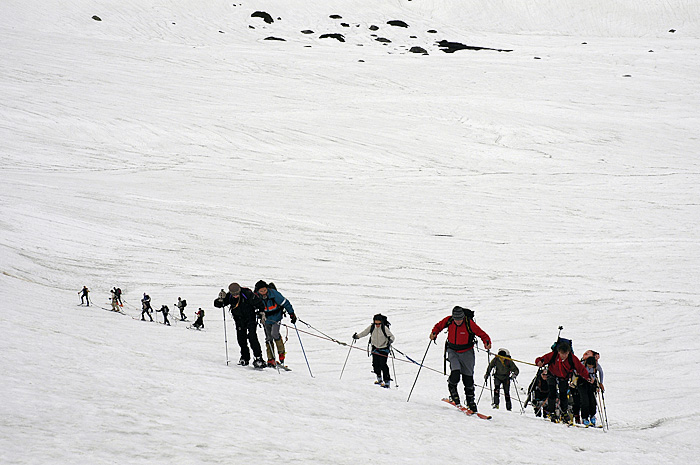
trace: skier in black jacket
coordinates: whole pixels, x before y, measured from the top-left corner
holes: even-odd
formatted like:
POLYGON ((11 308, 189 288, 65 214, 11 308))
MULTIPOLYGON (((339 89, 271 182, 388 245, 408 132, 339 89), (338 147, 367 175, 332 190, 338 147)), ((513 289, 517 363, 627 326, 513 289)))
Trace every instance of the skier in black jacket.
POLYGON ((223 300, 219 299, 214 303, 218 302, 223 306, 229 305, 236 329, 237 341, 240 347, 241 355, 239 364, 245 366, 249 364, 250 360, 250 349, 253 351, 254 359, 253 366, 257 368, 262 368, 266 365, 262 358, 261 346, 257 334, 257 324, 259 315, 264 309, 263 304, 259 297, 251 290, 247 288, 242 288, 238 283, 230 283, 229 290, 223 300), (251 345, 249 350, 248 341, 251 345))

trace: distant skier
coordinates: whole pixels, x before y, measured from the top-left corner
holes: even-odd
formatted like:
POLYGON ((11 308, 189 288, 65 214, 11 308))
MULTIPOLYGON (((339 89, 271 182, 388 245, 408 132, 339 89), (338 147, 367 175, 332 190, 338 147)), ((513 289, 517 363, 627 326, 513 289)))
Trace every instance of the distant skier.
POLYGON ((464 386, 465 395, 467 406, 472 412, 477 412, 477 406, 475 401, 473 376, 475 363, 475 354, 473 349, 475 342, 475 336, 479 337, 487 350, 491 348, 491 339, 473 320, 473 312, 470 310, 455 305, 450 316, 446 317, 435 325, 429 336, 431 340, 435 340, 440 332, 447 328, 448 332, 446 343, 446 352, 451 371, 448 380, 448 388, 450 395, 450 400, 457 405, 461 405, 457 388, 461 375, 464 386))
POLYGON ((81 299, 81 305, 85 304, 88 306, 90 305, 89 296, 89 290, 86 286, 82 286, 84 287, 77 293, 80 295, 81 299))
POLYGON ((266 339, 268 366, 276 366, 273 343, 276 346, 280 364, 284 365, 286 354, 284 343, 280 334, 281 322, 284 316, 284 311, 288 312, 293 325, 296 323, 297 318, 290 302, 279 293, 273 283, 267 284, 265 281, 261 280, 255 284, 255 292, 261 298, 264 308, 264 317, 263 319, 266 339))
POLYGON ((144 292, 142 300, 141 298, 142 307, 142 311, 141 320, 145 321, 144 315, 148 315, 150 321, 153 321, 151 314, 153 310, 151 307, 151 299, 149 295, 145 293, 144 292))
POLYGON ((120 307, 115 288, 110 291, 111 293, 111 310, 116 312, 120 312, 120 307))
POLYGON ((546 407, 546 411, 552 421, 557 423, 560 419, 556 412, 557 390, 559 394, 560 409, 562 413, 562 420, 568 423, 573 421, 568 411, 568 399, 567 395, 569 378, 575 372, 581 376, 590 383, 590 377, 587 370, 581 363, 578 358, 574 357, 572 351, 570 343, 564 340, 559 340, 556 345, 555 350, 537 358, 535 362, 538 367, 548 366, 548 399, 546 407))
POLYGON ((257 368, 262 368, 266 365, 262 357, 261 346, 257 334, 257 325, 258 317, 261 317, 264 310, 262 300, 253 291, 248 288, 242 288, 238 283, 231 283, 229 286, 229 292, 225 294, 223 299, 216 299, 220 303, 215 305, 228 306, 234 321, 236 331, 237 341, 240 348, 240 355, 239 365, 248 366, 251 357, 250 350, 252 349, 254 358, 253 366, 257 368))
POLYGON ((388 364, 388 359, 390 352, 391 345, 396 339, 389 329, 390 324, 385 316, 381 314, 374 315, 373 324, 371 324, 364 330, 359 333, 354 333, 352 337, 356 340, 368 335, 370 335, 370 339, 373 370, 377 378, 376 384, 386 388, 390 388, 391 379, 388 364))
POLYGON ((196 313, 195 311, 196 320, 192 325, 195 329, 199 330, 204 328, 204 320, 203 322, 205 311, 201 308, 200 307, 196 313))
POLYGON ((187 316, 185 315, 184 310, 187 304, 186 300, 182 300, 181 297, 178 297, 178 302, 174 305, 179 309, 180 315, 180 321, 185 321, 187 320, 187 316))
POLYGON ((157 312, 161 312, 163 314, 164 320, 164 324, 170 326, 170 323, 168 319, 169 309, 167 305, 162 305, 161 309, 157 310, 157 312))
POLYGON ((118 303, 121 308, 123 305, 121 297, 122 295, 122 290, 119 288, 115 287, 112 292, 113 292, 116 297, 118 303))
POLYGON ((500 400, 500 388, 503 387, 504 396, 506 404, 506 410, 512 411, 512 404, 510 394, 510 380, 519 374, 519 370, 511 358, 508 350, 502 348, 498 350, 498 355, 493 358, 487 369, 484 379, 487 380, 493 369, 494 373, 494 386, 493 395, 494 399, 493 408, 498 409, 500 400))

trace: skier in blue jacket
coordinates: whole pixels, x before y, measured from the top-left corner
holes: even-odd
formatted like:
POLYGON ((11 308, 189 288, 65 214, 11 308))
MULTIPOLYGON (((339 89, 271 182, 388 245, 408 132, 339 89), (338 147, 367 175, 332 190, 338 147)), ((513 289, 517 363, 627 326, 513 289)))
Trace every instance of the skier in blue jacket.
POLYGON ((263 318, 264 322, 265 337, 267 352, 268 366, 274 367, 276 364, 274 352, 274 345, 277 349, 279 364, 284 365, 286 353, 284 343, 280 334, 281 322, 284 316, 285 311, 289 314, 292 324, 295 324, 297 319, 293 308, 290 302, 280 293, 276 289, 273 283, 269 284, 260 279, 255 286, 255 292, 261 299, 264 305, 264 314, 263 318))

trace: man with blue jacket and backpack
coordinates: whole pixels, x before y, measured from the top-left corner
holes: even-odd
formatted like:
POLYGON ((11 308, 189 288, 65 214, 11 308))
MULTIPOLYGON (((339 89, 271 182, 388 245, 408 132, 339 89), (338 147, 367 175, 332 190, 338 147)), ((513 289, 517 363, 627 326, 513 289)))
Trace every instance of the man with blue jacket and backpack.
POLYGON ((283 367, 286 355, 285 345, 280 333, 281 324, 285 311, 289 314, 291 323, 295 324, 297 320, 294 310, 291 304, 281 293, 277 291, 273 283, 269 284, 260 279, 255 286, 255 293, 262 299, 264 313, 263 318, 266 342, 268 366, 275 367, 276 363, 274 352, 275 345, 277 350, 279 363, 283 367))

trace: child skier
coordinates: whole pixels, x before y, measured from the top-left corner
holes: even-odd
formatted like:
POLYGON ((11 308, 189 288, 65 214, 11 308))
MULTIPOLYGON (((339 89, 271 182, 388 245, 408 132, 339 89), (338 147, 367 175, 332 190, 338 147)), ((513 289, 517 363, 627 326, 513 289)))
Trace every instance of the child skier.
POLYGON ((596 426, 596 409, 597 405, 596 400, 596 394, 598 387, 598 365, 595 356, 592 355, 584 360, 586 369, 593 383, 580 383, 579 388, 581 407, 581 415, 582 423, 586 426, 596 426))
POLYGON ((391 345, 396 339, 389 329, 390 324, 385 316, 381 314, 376 314, 373 320, 373 324, 371 324, 364 330, 359 333, 354 333, 352 337, 356 340, 368 335, 370 335, 370 339, 373 370, 377 377, 375 384, 379 385, 385 388, 390 388, 391 379, 388 364, 388 359, 391 345))
POLYGON ((572 419, 568 411, 568 382, 573 373, 577 373, 587 381, 590 379, 588 372, 578 359, 573 356, 570 342, 560 339, 556 345, 555 350, 537 358, 535 362, 538 367, 543 367, 547 365, 549 374, 548 379, 548 399, 545 411, 549 414, 551 421, 555 422, 559 421, 556 411, 557 389, 559 393, 560 408, 563 420, 568 423, 571 423, 572 419))
POLYGON ((446 317, 436 324, 430 334, 429 338, 434 341, 440 332, 447 328, 448 332, 446 343, 446 352, 451 371, 448 380, 448 388, 450 395, 450 400, 456 405, 460 405, 460 401, 457 386, 461 376, 463 381, 466 400, 468 408, 473 412, 477 412, 477 406, 475 400, 473 379, 475 360, 475 356, 473 348, 475 343, 475 336, 479 336, 487 350, 491 348, 491 339, 473 320, 473 314, 471 310, 456 306, 452 310, 451 316, 446 317))
POLYGON ((170 323, 168 319, 169 309, 167 305, 163 305, 157 312, 161 312, 163 314, 164 320, 164 324, 170 326, 170 323))
POLYGON ((510 394, 510 381, 512 376, 513 380, 519 373, 519 370, 511 358, 508 350, 502 348, 498 350, 498 354, 490 363, 483 379, 487 380, 492 370, 494 370, 494 388, 493 395, 494 399, 493 408, 498 409, 500 398, 500 387, 503 386, 504 395, 506 404, 506 410, 512 411, 512 404, 510 394))

